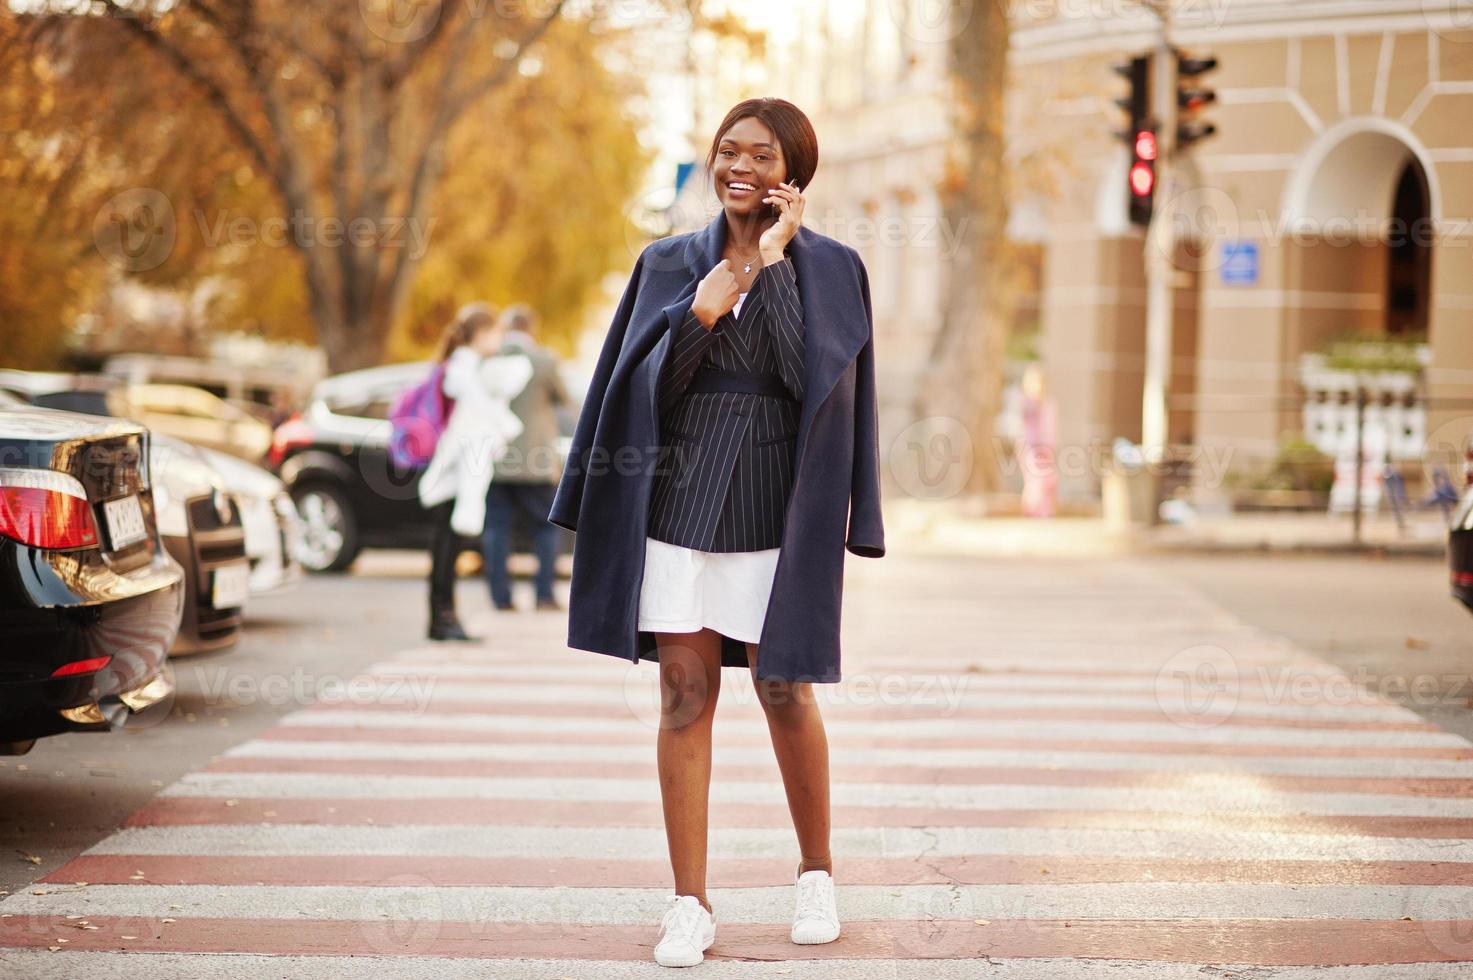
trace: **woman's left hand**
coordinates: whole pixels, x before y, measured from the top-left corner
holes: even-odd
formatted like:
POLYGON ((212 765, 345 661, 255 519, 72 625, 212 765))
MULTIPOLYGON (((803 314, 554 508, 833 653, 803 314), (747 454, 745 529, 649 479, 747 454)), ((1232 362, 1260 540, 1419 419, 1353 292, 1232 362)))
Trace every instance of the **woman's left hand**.
POLYGON ((783 258, 783 250, 801 227, 805 201, 804 196, 796 185, 782 182, 770 191, 764 202, 776 205, 778 209, 778 220, 764 232, 759 240, 759 247, 764 263, 770 264, 783 258))

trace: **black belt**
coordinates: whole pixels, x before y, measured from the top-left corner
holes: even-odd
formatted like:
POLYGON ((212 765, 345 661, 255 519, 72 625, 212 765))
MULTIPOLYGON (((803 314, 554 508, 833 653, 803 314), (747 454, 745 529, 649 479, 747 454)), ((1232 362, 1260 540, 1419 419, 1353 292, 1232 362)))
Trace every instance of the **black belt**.
POLYGON ((741 392, 796 400, 778 376, 769 374, 731 370, 702 365, 694 375, 686 392, 741 392))

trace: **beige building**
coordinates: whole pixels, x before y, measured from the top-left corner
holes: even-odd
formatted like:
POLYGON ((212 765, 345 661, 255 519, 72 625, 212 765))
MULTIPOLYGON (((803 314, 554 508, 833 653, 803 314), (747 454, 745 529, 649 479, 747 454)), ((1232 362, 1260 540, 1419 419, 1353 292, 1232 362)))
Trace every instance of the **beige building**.
MULTIPOLYGON (((1303 430, 1302 358, 1349 334, 1426 339, 1425 393, 1435 402, 1421 425, 1434 441, 1464 430, 1473 407, 1436 407, 1473 392, 1473 5, 1453 0, 1185 0, 1177 4, 1176 45, 1221 59, 1210 80, 1220 99, 1206 114, 1219 134, 1195 147, 1171 186, 1158 189, 1158 207, 1170 201, 1182 230, 1171 385, 1170 440, 1249 466, 1271 459, 1284 436, 1303 430)), ((1016 5, 1009 130, 1017 178, 1011 233, 1038 255, 1037 344, 1059 403, 1061 447, 1080 461, 1115 437, 1139 438, 1145 330, 1144 235, 1127 221, 1127 147, 1112 134, 1125 123, 1114 101, 1125 89, 1110 66, 1150 48, 1159 36, 1156 19, 1134 5, 1091 0, 1040 0, 1016 5)), ((859 247, 872 274, 884 395, 882 434, 892 440, 909 422, 910 396, 936 326, 941 267, 960 229, 945 228, 935 194, 947 137, 945 25, 926 22, 942 6, 896 0, 800 3, 792 39, 773 47, 762 89, 791 98, 812 112, 824 155, 811 194, 809 224, 859 247)), ((1078 464, 1063 468, 1063 493, 1084 498, 1098 493, 1098 469, 1078 464)), ((1199 472, 1199 497, 1219 489, 1199 472)))

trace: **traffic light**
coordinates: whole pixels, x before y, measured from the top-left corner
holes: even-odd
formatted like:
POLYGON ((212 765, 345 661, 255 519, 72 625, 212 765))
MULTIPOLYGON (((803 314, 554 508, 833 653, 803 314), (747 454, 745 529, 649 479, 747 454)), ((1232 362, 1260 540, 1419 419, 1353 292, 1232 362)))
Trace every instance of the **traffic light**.
POLYGON ((1195 143, 1214 135, 1218 129, 1212 123, 1196 118, 1197 112, 1204 107, 1217 101, 1216 90, 1203 86, 1200 77, 1218 67, 1218 59, 1210 56, 1196 57, 1178 51, 1176 55, 1177 61, 1177 98, 1179 110, 1176 137, 1176 149, 1183 150, 1195 143))
POLYGON ((1115 102, 1128 113, 1128 127, 1119 134, 1131 149, 1132 157, 1128 175, 1129 217, 1132 224, 1148 226, 1151 220, 1156 180, 1156 162, 1159 156, 1156 122, 1151 113, 1151 56, 1139 56, 1124 64, 1115 66, 1115 71, 1130 82, 1130 93, 1115 102))

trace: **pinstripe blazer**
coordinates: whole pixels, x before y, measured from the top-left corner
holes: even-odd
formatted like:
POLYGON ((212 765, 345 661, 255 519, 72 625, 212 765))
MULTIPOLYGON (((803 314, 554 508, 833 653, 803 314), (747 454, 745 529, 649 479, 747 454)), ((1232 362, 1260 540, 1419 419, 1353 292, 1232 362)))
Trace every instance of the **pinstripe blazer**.
POLYGON ((803 312, 792 261, 786 259, 760 269, 737 315, 728 311, 708 331, 690 311, 677 326, 669 354, 661 369, 658 393, 662 456, 654 474, 647 535, 656 539, 707 552, 755 551, 780 547, 793 479, 793 460, 804 387, 803 312), (698 370, 705 367, 767 377, 775 390, 785 389, 789 397, 744 391, 689 390, 698 370))

